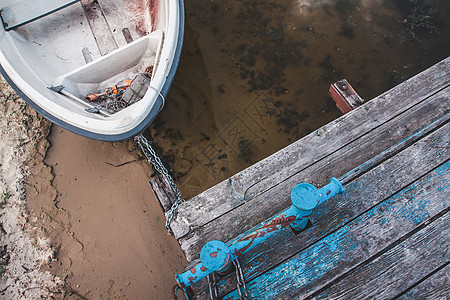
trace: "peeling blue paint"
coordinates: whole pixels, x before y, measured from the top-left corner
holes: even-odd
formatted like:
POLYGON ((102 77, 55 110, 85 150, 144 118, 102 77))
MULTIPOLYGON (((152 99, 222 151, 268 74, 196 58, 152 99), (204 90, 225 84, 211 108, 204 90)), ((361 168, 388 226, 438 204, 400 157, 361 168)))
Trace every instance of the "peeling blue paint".
MULTIPOLYGON (((258 245, 265 242, 274 235, 278 233, 285 228, 291 227, 294 231, 304 229, 311 213, 314 208, 345 190, 337 178, 332 177, 329 184, 319 189, 308 183, 300 183, 291 191, 291 199, 292 203, 291 207, 266 221, 261 223, 258 227, 250 229, 236 239, 229 242, 228 245, 223 242, 215 240, 209 242, 204 245, 201 251, 200 256, 201 261, 188 270, 180 274, 175 274, 177 283, 183 290, 214 272, 225 272, 230 269, 231 262, 258 245)), ((338 246, 331 244, 334 249, 338 246)))
POLYGON ((449 163, 445 163, 447 164, 444 164, 438 168, 436 169, 436 173, 439 175, 443 175, 445 173, 450 173, 450 165, 449 163))
MULTIPOLYGON (((431 172, 425 177, 403 189, 399 192, 326 237, 274 268, 269 272, 264 273, 253 279, 248 284, 250 298, 261 299, 277 299, 281 295, 287 295, 299 293, 305 295, 325 282, 325 276, 329 281, 339 269, 340 273, 345 272, 346 265, 350 264, 354 265, 360 263, 366 259, 367 255, 373 255, 381 249, 389 246, 392 240, 396 240, 429 218, 450 205, 450 197, 447 192, 448 180, 440 178, 447 176, 450 165, 449 161, 431 172), (429 193, 434 193, 438 188, 442 197, 435 194, 431 198, 429 193)), ((240 299, 236 290, 226 296, 232 299, 240 299)))

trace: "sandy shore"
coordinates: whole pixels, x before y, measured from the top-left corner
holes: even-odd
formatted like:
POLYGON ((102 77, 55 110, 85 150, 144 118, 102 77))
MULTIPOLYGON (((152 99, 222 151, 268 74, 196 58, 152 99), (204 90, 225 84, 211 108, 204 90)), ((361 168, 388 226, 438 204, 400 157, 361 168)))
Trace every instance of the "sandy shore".
POLYGON ((170 299, 174 280, 174 273, 182 271, 187 263, 176 241, 164 229, 164 216, 147 183, 150 178, 151 169, 147 162, 138 159, 138 152, 133 141, 106 143, 91 140, 75 135, 49 123, 16 96, 2 78, 0 83, 1 115, 1 182, 2 202, 0 212, 0 243, 1 249, 0 265, 2 276, 0 282, 0 298, 15 299, 55 298, 78 299, 170 299))
POLYGON ((47 271, 43 271, 41 267, 49 263, 55 256, 43 231, 29 221, 29 214, 26 206, 27 200, 25 192, 24 182, 30 173, 28 166, 34 161, 43 160, 47 146, 46 138, 50 129, 50 124, 41 117, 18 97, 2 78, 0 78, 0 164, 0 190, 1 194, 0 217, 0 297, 4 299, 35 299, 43 297, 61 297, 64 293, 63 280, 47 271))

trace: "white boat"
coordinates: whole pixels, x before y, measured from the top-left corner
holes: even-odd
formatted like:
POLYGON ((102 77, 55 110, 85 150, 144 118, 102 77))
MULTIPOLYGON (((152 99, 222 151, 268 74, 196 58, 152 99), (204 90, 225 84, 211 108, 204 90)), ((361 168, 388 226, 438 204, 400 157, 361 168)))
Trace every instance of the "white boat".
POLYGON ((2 75, 23 99, 47 119, 75 133, 94 139, 106 141, 119 141, 135 136, 148 127, 163 106, 174 77, 180 57, 184 31, 184 0, 84 0, 80 1, 66 0, 0 0, 0 62, 2 75))

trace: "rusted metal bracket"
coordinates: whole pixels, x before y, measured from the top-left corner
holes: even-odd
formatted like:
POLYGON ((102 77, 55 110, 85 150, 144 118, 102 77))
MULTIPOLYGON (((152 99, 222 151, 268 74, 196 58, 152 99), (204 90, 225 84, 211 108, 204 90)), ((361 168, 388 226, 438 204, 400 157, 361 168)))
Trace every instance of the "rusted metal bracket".
POLYGON ((345 114, 356 108, 360 106, 365 102, 356 92, 346 79, 341 80, 331 84, 329 91, 330 95, 336 103, 336 105, 341 112, 345 114))

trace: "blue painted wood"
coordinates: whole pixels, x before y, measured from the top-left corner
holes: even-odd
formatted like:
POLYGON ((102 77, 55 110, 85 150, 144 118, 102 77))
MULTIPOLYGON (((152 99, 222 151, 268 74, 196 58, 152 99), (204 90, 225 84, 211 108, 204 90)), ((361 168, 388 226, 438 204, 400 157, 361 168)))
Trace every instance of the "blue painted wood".
MULTIPOLYGON (((447 263, 443 268, 438 270, 432 274, 427 278, 416 285, 410 288, 403 293, 397 300, 406 300, 439 299, 448 299, 450 294, 450 265, 448 261, 447 263)), ((448 235, 444 241, 448 248, 448 235)))
MULTIPOLYGON (((406 288, 411 286, 450 261, 450 247, 448 239, 450 235, 450 214, 448 212, 441 217, 410 236, 401 238, 403 241, 393 248, 374 259, 370 259, 332 282, 318 293, 312 294, 311 297, 315 299, 340 299, 344 298, 351 299, 392 299, 404 292, 406 288)), ((436 292, 446 288, 435 287, 436 292)), ((446 290, 450 291, 450 285, 446 290)))
MULTIPOLYGON (((419 226, 427 222, 450 206, 450 162, 447 162, 424 177, 403 189, 344 226, 289 259, 285 262, 250 281, 248 285, 250 296, 259 299, 291 299, 295 297, 304 298, 312 294, 337 278, 342 274, 350 271, 355 267, 381 251, 385 251, 391 244, 419 226)), ((226 295, 225 299, 240 299, 236 291, 226 295)))
MULTIPOLYGON (((287 179, 280 178, 276 186, 224 215, 205 225, 180 241, 183 250, 189 260, 197 258, 203 244, 209 240, 216 239, 224 241, 230 240, 242 232, 267 219, 273 215, 289 206, 289 194, 292 188, 300 182, 308 182, 318 186, 327 182, 330 177, 342 175, 387 149, 388 151, 386 159, 407 147, 417 140, 423 137, 423 134, 410 136, 428 125, 437 119, 444 118, 431 127, 438 126, 448 119, 448 108, 450 104, 450 86, 426 100, 418 104, 406 112, 404 112, 361 137, 345 141, 346 146, 330 154, 324 159, 314 163, 314 156, 310 157, 311 165, 303 169, 299 169, 298 173, 287 179)), ((371 169, 381 162, 372 161, 373 164, 367 165, 357 172, 351 174, 352 178, 371 169)), ((180 214, 190 214, 190 211, 180 210, 180 214)), ((205 208, 198 209, 204 211, 210 203, 204 202, 205 208)), ((291 168, 291 164, 287 164, 285 168, 291 168)), ((425 133, 429 132, 430 128, 426 129, 425 133)))
MULTIPOLYGON (((447 124, 426 136, 395 156, 387 160, 382 164, 363 174, 345 186, 345 193, 330 200, 323 205, 319 206, 311 216, 314 225, 297 236, 290 230, 282 230, 268 243, 262 247, 258 247, 240 258, 245 277, 249 280, 262 273, 269 271, 283 261, 290 258, 300 251, 320 240, 374 206, 393 195, 404 187, 412 183, 422 176, 448 160, 450 156, 448 146, 450 138, 448 135, 450 124, 447 124)), ((225 280, 219 283, 220 289, 224 292, 228 292, 234 289, 236 285, 232 276, 227 276, 225 280)), ((203 281, 203 285, 194 287, 196 294, 207 295, 207 287, 203 281)))

